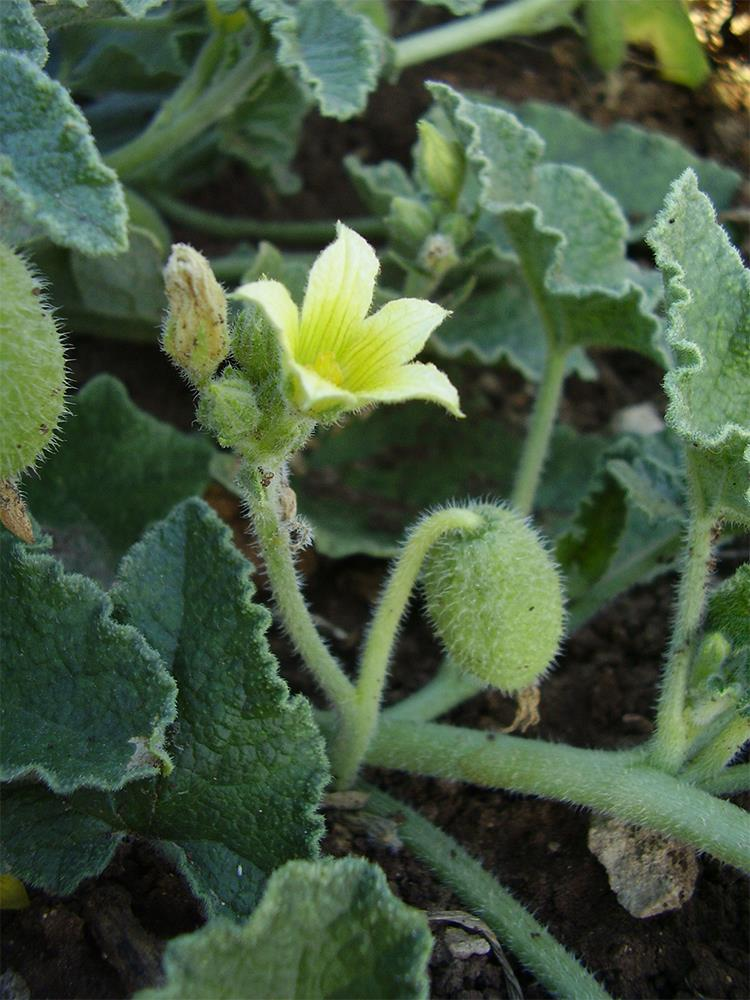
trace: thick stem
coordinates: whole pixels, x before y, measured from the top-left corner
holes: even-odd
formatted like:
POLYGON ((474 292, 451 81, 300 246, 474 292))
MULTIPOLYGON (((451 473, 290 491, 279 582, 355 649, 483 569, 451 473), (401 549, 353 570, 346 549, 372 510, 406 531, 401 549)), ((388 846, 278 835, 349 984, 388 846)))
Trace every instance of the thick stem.
POLYGON ((529 514, 532 510, 544 463, 548 453, 550 440, 557 414, 564 380, 567 351, 549 343, 541 384, 540 382, 511 497, 511 503, 521 514, 529 514))
POLYGON ((558 26, 581 0, 517 0, 473 17, 460 19, 443 26, 395 40, 395 66, 398 70, 500 38, 520 34, 528 34, 558 26))
POLYGON ((301 657, 330 702, 345 722, 350 718, 354 702, 354 687, 324 642, 315 626, 300 589, 291 551, 288 533, 281 525, 277 511, 260 479, 258 472, 245 466, 241 474, 240 486, 249 506, 255 530, 275 600, 284 626, 301 657))
POLYGON ((366 809, 382 816, 397 817, 399 835, 406 845, 447 884, 453 889, 461 901, 482 919, 499 938, 552 994, 559 997, 603 1000, 609 995, 574 957, 491 875, 453 839, 403 803, 376 789, 366 786, 370 794, 366 809))
POLYGON ((372 620, 364 647, 356 689, 356 728, 354 734, 344 733, 334 748, 332 759, 339 786, 345 788, 352 784, 377 725, 384 685, 398 629, 426 555, 434 543, 446 533, 469 531, 481 528, 484 522, 482 517, 474 511, 460 508, 447 508, 429 515, 416 525, 407 539, 395 563, 372 620))
POLYGON ((707 583, 712 564, 712 546, 715 518, 704 513, 693 489, 690 506, 693 513, 688 525, 683 566, 677 594, 675 620, 660 692, 651 758, 653 765, 670 773, 677 773, 689 746, 688 726, 685 711, 689 675, 695 637, 700 626, 704 607, 707 583))
MULTIPOLYGON (((178 199, 156 190, 150 190, 147 196, 172 220, 213 235, 234 239, 264 239, 284 244, 320 245, 332 240, 336 233, 335 221, 327 220, 274 221, 239 217, 228 217, 194 207, 178 199)), ((385 225, 379 218, 370 216, 348 218, 345 223, 364 237, 370 239, 380 239, 386 235, 385 225)))
POLYGON ((642 752, 611 752, 580 749, 564 745, 429 723, 389 722, 383 719, 366 758, 369 764, 547 797, 585 806, 638 826, 644 826, 680 840, 750 872, 750 817, 737 807, 643 763, 642 752))
POLYGON ((222 33, 216 33, 206 42, 192 70, 142 133, 105 157, 106 162, 124 179, 139 173, 142 168, 187 145, 212 124, 231 112, 260 77, 270 71, 271 65, 266 57, 259 55, 257 47, 253 45, 241 55, 234 66, 216 79, 211 79, 219 69, 225 55, 226 41, 222 33))
POLYGON ((696 754, 687 766, 681 771, 680 776, 702 785, 723 770, 734 758, 743 746, 750 738, 750 719, 734 714, 714 738, 696 754))
POLYGON ((401 721, 410 720, 422 722, 434 720, 485 689, 486 685, 470 675, 462 673, 449 658, 446 658, 434 678, 413 694, 383 711, 383 718, 392 721, 401 721))

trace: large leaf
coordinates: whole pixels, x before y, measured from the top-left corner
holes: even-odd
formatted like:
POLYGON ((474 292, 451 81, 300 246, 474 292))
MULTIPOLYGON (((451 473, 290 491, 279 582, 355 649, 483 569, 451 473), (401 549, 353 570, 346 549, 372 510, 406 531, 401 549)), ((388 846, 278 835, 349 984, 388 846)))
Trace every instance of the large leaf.
POLYGON ((658 322, 649 309, 653 294, 649 279, 626 258, 627 223, 617 203, 584 170, 564 165, 540 164, 544 149, 541 139, 503 109, 471 100, 444 84, 429 84, 437 103, 465 148, 467 157, 475 172, 479 205, 500 223, 513 248, 551 345, 566 351, 583 346, 624 347, 641 352, 662 365, 666 359, 658 339, 658 322))
MULTIPOLYGON (((301 511, 313 523, 317 548, 328 556, 341 557, 357 552, 378 556, 392 555, 405 528, 427 507, 456 498, 487 495, 503 497, 509 495, 522 439, 498 421, 481 416, 458 422, 419 403, 381 410, 319 435, 316 447, 305 454, 305 474, 294 479, 301 511)), ((563 426, 556 433, 539 500, 539 518, 549 533, 554 533, 578 505, 606 442, 597 435, 580 435, 563 426)))
POLYGON ((401 902, 391 892, 382 870, 361 858, 346 858, 319 862, 290 862, 271 877, 263 900, 244 927, 220 920, 190 935, 179 938, 168 946, 165 961, 167 981, 164 987, 139 992, 137 1000, 229 1000, 239 997, 257 1000, 274 997, 314 1000, 325 998, 427 998, 429 983, 426 970, 432 941, 425 915, 401 902))
POLYGON ((54 0, 54 4, 46 0, 34 0, 34 9, 37 16, 48 31, 68 25, 125 15, 135 18, 142 18, 151 10, 164 4, 166 0, 54 0))
POLYGON ((136 630, 112 620, 112 603, 93 581, 76 574, 66 574, 58 561, 47 555, 31 550, 0 528, 0 567, 3 582, 2 597, 3 698, 0 707, 2 738, 0 776, 6 780, 35 774, 57 792, 65 794, 82 785, 111 790, 170 765, 163 748, 166 726, 175 719, 175 685, 159 657, 136 630))
POLYGON ((31 0, 4 0, 0 7, 0 49, 9 50, 25 55, 42 68, 46 62, 48 54, 46 33, 34 16, 31 0))
POLYGON ((675 367, 667 374, 664 385, 670 401, 665 420, 689 445, 689 459, 699 480, 703 504, 713 515, 750 526, 750 276, 717 220, 709 199, 699 191, 695 174, 688 169, 674 184, 648 239, 664 278, 667 307, 667 336, 675 354, 675 367))
POLYGON ((65 801, 21 786, 10 786, 4 824, 8 837, 3 863, 23 880, 53 892, 66 892, 84 877, 98 873, 123 834, 139 834, 152 840, 180 867, 209 912, 249 913, 255 907, 269 873, 289 859, 315 857, 323 825, 315 810, 328 775, 322 741, 305 698, 290 698, 264 636, 271 616, 252 602, 251 566, 234 547, 228 530, 202 501, 190 500, 178 506, 167 519, 152 528, 124 559, 112 594, 119 618, 138 628, 171 670, 178 687, 177 721, 171 732, 170 750, 174 768, 168 777, 133 783, 114 795, 78 794, 65 801), (13 823, 16 816, 28 826, 43 822, 70 825, 82 849, 73 871, 55 863, 55 851, 65 852, 65 844, 32 849, 13 823))
POLYGON ((62 86, 51 79, 27 56, 0 50, 0 216, 7 239, 11 242, 27 239, 32 234, 44 234, 57 243, 92 255, 116 253, 127 248, 126 220, 127 215, 123 194, 114 172, 102 163, 85 119, 62 86))
POLYGON ((146 414, 131 402, 123 385, 111 376, 102 375, 89 382, 71 401, 61 446, 42 467, 39 479, 30 480, 26 492, 30 508, 38 520, 54 534, 68 567, 82 570, 108 582, 118 559, 151 522, 165 515, 175 503, 188 496, 202 493, 209 479, 208 465, 214 452, 207 440, 196 435, 188 436, 146 414))
POLYGON ((269 26, 278 44, 277 60, 280 65, 293 71, 303 85, 309 88, 324 115, 344 120, 364 110, 369 93, 375 88, 384 58, 384 38, 369 19, 338 0, 299 0, 294 4, 286 0, 251 0, 251 7, 269 26))
POLYGON ((709 195, 718 209, 728 208, 741 181, 739 173, 714 161, 697 156, 676 140, 660 133, 622 122, 605 129, 586 121, 562 106, 533 101, 517 104, 501 103, 528 127, 536 131, 545 142, 545 159, 549 162, 564 163, 585 168, 610 195, 614 196, 639 234, 660 208, 673 179, 690 166, 696 173, 702 189, 709 195))

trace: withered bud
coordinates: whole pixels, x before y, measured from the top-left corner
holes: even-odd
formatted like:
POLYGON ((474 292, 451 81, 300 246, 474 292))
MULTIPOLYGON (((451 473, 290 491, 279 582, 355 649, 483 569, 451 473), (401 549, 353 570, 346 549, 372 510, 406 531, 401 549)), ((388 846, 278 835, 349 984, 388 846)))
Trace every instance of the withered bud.
POLYGON ((164 270, 165 289, 168 302, 168 311, 163 334, 163 349, 193 382, 199 384, 211 377, 229 352, 229 339, 227 325, 227 303, 225 294, 205 257, 187 244, 175 244, 164 270))

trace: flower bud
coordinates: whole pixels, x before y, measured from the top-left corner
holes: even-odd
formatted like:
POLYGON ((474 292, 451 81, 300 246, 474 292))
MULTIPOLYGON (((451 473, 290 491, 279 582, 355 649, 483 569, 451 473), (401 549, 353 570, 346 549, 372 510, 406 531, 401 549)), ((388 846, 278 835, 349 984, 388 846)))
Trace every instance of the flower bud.
POLYGON ((465 155, 459 143, 446 137, 428 121, 422 119, 417 125, 419 136, 415 157, 418 172, 424 182, 437 198, 450 205, 455 205, 463 185, 465 168, 465 155))
POLYGON ((436 278, 440 278, 459 263, 459 258, 453 240, 448 236, 441 233, 433 233, 424 241, 418 256, 418 263, 428 272, 436 278))
POLYGON ((248 442, 254 435, 259 419, 259 409, 252 388, 245 377, 231 367, 226 367, 218 378, 207 383, 202 389, 198 411, 200 422, 214 433, 220 445, 227 448, 237 448, 248 442))
POLYGON ((539 535, 520 514, 507 507, 489 504, 474 504, 470 506, 485 519, 485 527, 471 533, 445 535, 432 547, 425 562, 422 579, 428 613, 449 654, 459 668, 508 693, 526 688, 540 679, 557 653, 564 626, 563 592, 559 571, 539 535))
POLYGON ((194 383, 201 384, 213 374, 228 354, 229 346, 226 297, 205 257, 187 244, 175 244, 164 270, 165 289, 168 302, 168 312, 164 328, 163 349, 194 383))
POLYGON ((386 222, 394 243, 412 253, 416 252, 425 239, 434 229, 435 221, 431 212, 422 202, 414 198, 395 196, 392 201, 386 222))

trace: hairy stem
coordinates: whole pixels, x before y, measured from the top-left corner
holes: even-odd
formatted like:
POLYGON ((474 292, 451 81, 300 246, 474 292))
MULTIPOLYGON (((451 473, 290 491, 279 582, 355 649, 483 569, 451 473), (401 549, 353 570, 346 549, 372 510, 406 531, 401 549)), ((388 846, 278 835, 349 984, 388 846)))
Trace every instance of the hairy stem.
POLYGON ((469 531, 480 528, 484 523, 482 517, 474 511, 458 508, 446 508, 429 515, 421 520, 409 534, 396 560, 371 622, 361 659, 356 691, 356 726, 352 739, 350 734, 343 734, 341 739, 334 747, 332 758, 339 785, 345 789, 352 784, 377 725, 385 680, 399 625, 405 611, 427 552, 438 539, 447 533, 469 531))
POLYGON ((281 619, 295 647, 332 705, 346 725, 351 717, 354 703, 354 687, 322 639, 313 621, 300 589, 292 555, 288 533, 281 524, 278 513, 257 471, 246 466, 241 473, 240 483, 243 495, 248 502, 256 535, 281 619))
POLYGON ((712 547, 715 518, 705 512, 696 495, 697 491, 692 488, 689 507, 693 512, 689 521, 685 543, 683 567, 677 593, 675 619, 660 692, 651 758, 654 765, 670 773, 676 773, 683 761, 689 745, 688 728, 685 712, 689 675, 694 641, 701 623, 708 579, 712 568, 712 547))
POLYGON ((413 694, 383 711, 383 718, 392 721, 412 720, 421 722, 432 721, 485 689, 485 684, 470 675, 462 673, 449 658, 445 658, 435 677, 413 694))
POLYGON ((260 55, 256 45, 251 45, 240 55, 234 66, 222 73, 222 65, 226 57, 226 37, 219 31, 208 39, 191 71, 141 134, 106 156, 105 160, 123 179, 132 177, 159 160, 190 143, 212 124, 229 114, 240 102, 254 84, 271 69, 270 57, 260 55))
MULTIPOLYGON (((150 199, 172 220, 213 235, 234 239, 264 239, 285 244, 319 245, 334 239, 336 230, 335 221, 330 220, 270 221, 239 217, 229 217, 193 207, 180 200, 157 190, 147 192, 150 199)), ((350 217, 345 223, 367 239, 382 239, 386 233, 385 226, 381 219, 372 216, 350 217)))
POLYGON ((714 795, 728 795, 750 791, 750 762, 731 766, 707 779, 700 782, 701 787, 714 795))
POLYGON ((639 826, 644 826, 680 840, 750 872, 750 817, 737 807, 646 764, 641 751, 614 752, 586 750, 559 744, 430 723, 390 722, 383 719, 366 758, 369 764, 552 798, 585 806, 639 826))
POLYGON ((596 980, 510 893, 454 840, 405 804, 370 786, 365 786, 370 793, 366 809, 382 816, 397 816, 399 835, 408 847, 448 885, 453 889, 461 901, 482 919, 497 936, 553 995, 565 998, 585 998, 589 1000, 603 1000, 609 996, 596 980))
POLYGON ((699 751, 681 772, 680 776, 702 785, 727 767, 750 737, 750 719, 734 713, 719 732, 713 737, 708 744, 699 751))
POLYGON ((524 515, 531 513, 557 415, 564 380, 567 351, 558 347, 554 347, 549 343, 542 379, 538 389, 511 496, 511 504, 524 515))
POLYGON ((417 33, 395 41, 395 66, 398 70, 500 38, 520 34, 527 34, 559 25, 580 0, 517 0, 473 17, 460 19, 440 27, 417 33))

